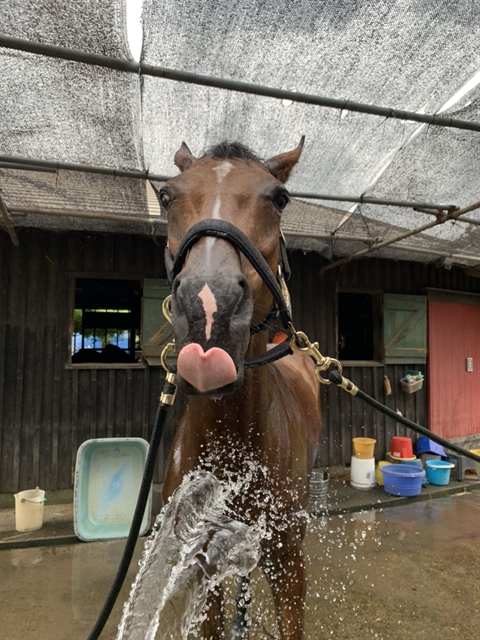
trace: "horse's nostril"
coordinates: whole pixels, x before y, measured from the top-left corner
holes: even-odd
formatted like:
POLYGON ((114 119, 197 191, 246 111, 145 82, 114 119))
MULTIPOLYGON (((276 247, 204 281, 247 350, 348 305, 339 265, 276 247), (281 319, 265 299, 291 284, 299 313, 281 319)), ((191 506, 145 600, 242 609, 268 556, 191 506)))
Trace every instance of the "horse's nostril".
POLYGON ((248 288, 248 282, 245 276, 242 275, 244 274, 240 274, 238 277, 238 283, 240 287, 244 290, 248 288))

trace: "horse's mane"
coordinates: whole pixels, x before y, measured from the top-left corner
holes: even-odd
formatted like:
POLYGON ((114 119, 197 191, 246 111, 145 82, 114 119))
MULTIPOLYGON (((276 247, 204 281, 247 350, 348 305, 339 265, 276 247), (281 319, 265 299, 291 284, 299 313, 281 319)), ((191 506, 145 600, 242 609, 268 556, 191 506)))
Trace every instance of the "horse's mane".
POLYGON ((219 159, 239 159, 245 161, 251 160, 258 163, 262 162, 260 158, 246 146, 238 142, 230 142, 225 140, 207 150, 206 155, 210 155, 214 158, 219 159))

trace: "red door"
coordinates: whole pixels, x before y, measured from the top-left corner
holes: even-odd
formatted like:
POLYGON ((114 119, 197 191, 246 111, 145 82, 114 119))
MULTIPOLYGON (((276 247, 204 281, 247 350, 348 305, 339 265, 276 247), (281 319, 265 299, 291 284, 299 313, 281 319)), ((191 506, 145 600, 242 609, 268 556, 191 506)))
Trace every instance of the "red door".
POLYGON ((428 366, 429 406, 429 428, 436 434, 446 439, 458 438, 480 433, 480 306, 428 301, 428 341, 429 345, 428 366), (473 371, 467 371, 471 364, 473 371))

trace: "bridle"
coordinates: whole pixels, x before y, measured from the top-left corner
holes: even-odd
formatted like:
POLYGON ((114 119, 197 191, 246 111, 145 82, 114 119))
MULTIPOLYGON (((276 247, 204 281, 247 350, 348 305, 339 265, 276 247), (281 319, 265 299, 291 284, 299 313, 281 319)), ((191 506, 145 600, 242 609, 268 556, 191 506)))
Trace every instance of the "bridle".
MULTIPOLYGON (((274 299, 274 307, 266 319, 258 325, 251 327, 250 333, 254 334, 266 330, 272 322, 279 318, 289 335, 294 332, 290 308, 289 296, 285 281, 290 277, 290 269, 287 256, 284 235, 280 234, 279 245, 279 261, 277 277, 275 277, 266 261, 258 250, 244 233, 230 222, 219 219, 206 219, 194 224, 181 239, 175 258, 173 258, 167 245, 165 251, 165 264, 170 287, 181 270, 191 247, 205 236, 219 238, 227 241, 247 258, 259 275, 271 293, 274 299)), ((245 360, 245 366, 251 368, 272 362, 292 352, 288 340, 263 354, 245 360)))

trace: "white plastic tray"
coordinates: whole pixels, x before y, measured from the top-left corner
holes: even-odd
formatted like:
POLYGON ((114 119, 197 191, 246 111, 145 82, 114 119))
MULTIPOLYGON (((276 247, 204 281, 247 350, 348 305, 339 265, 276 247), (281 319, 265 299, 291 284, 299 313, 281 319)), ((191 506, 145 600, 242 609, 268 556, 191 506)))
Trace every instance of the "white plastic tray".
MULTIPOLYGON (((106 438, 88 440, 81 445, 77 454, 74 490, 74 527, 76 535, 82 540, 87 541, 126 537, 129 532, 149 448, 149 444, 143 438, 106 438)), ((151 510, 151 490, 142 522, 140 536, 149 529, 151 510)))

